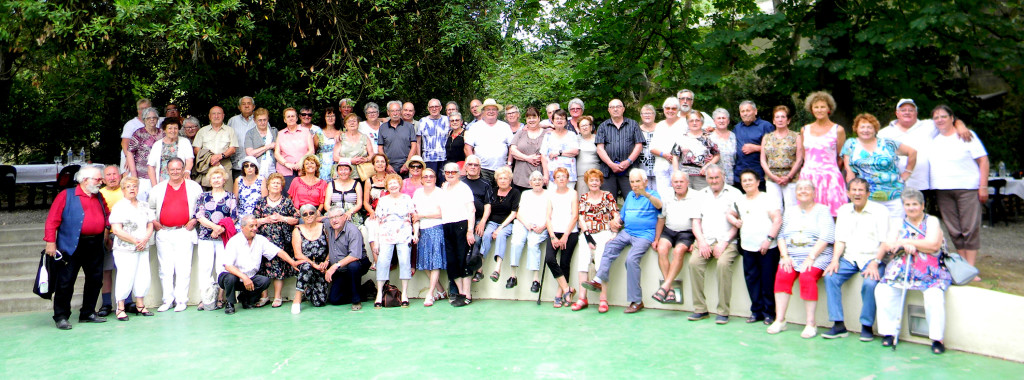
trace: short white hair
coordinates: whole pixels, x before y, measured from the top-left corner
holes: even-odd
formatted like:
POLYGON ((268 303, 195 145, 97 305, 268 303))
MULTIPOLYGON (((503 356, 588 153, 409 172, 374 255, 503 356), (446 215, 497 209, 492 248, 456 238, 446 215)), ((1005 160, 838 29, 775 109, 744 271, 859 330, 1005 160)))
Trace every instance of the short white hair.
POLYGON ((250 96, 244 96, 240 98, 238 102, 240 107, 242 105, 242 101, 247 99, 251 102, 252 102, 255 107, 255 102, 253 98, 250 96))
POLYGON ((629 178, 632 179, 635 177, 641 179, 646 182, 647 181, 647 177, 646 170, 641 168, 634 168, 629 171, 629 178))
POLYGON ((720 108, 715 109, 712 114, 712 118, 716 118, 720 115, 724 115, 727 118, 731 117, 730 116, 729 112, 725 109, 720 107, 720 108))
POLYGON ((581 110, 585 110, 585 107, 583 101, 579 98, 572 98, 574 99, 570 100, 568 104, 569 108, 570 108, 575 104, 580 106, 581 110))
POLYGON ((667 97, 663 103, 662 106, 663 108, 667 106, 671 106, 680 107, 680 104, 678 98, 674 97, 667 97))
POLYGON ((82 183, 84 179, 91 176, 96 174, 103 175, 99 167, 94 165, 85 165, 80 168, 76 173, 74 178, 76 182, 82 183))

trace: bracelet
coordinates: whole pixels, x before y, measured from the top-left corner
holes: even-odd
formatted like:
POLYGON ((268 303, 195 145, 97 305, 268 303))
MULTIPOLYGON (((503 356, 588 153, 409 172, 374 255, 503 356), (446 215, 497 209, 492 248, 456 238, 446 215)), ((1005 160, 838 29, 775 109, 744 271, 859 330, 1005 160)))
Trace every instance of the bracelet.
POLYGON ((909 170, 904 170, 905 173, 911 173, 912 175, 913 171, 914 170, 911 170, 907 169, 909 170))

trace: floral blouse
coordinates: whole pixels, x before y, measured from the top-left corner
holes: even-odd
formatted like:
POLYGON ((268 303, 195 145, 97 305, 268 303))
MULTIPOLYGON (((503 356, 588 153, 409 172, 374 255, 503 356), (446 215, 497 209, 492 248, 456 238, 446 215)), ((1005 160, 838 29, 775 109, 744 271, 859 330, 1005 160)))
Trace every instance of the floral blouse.
POLYGON ((412 238, 412 227, 411 216, 415 209, 412 199, 408 195, 402 194, 399 197, 383 196, 378 200, 376 215, 379 225, 377 230, 379 235, 377 241, 382 244, 408 244, 412 238))
POLYGON ((771 172, 778 176, 783 176, 788 175, 796 160, 797 148, 797 133, 790 131, 785 137, 781 137, 775 132, 771 132, 764 137, 764 142, 763 149, 765 153, 765 158, 771 172))
POLYGON ((876 141, 876 146, 874 152, 868 152, 857 138, 847 139, 840 154, 849 159, 851 168, 857 177, 865 179, 869 185, 869 196, 871 200, 883 202, 897 199, 901 196, 904 186, 900 176, 900 170, 897 165, 899 161, 898 150, 900 146, 900 142, 890 139, 878 137, 876 141))
POLYGON ((694 137, 685 132, 679 138, 671 150, 672 154, 679 157, 679 169, 684 172, 691 175, 699 175, 701 168, 712 160, 719 152, 717 145, 706 136, 694 137))
MULTIPOLYGON (((201 216, 206 218, 215 224, 219 223, 221 219, 227 217, 232 219, 237 230, 239 221, 237 211, 237 201, 233 193, 228 192, 219 200, 215 200, 212 192, 203 192, 199 197, 196 203, 197 207, 196 213, 197 217, 201 216)), ((215 238, 211 237, 212 230, 201 224, 198 224, 198 238, 202 240, 214 240, 215 238)))
POLYGON ((582 193, 579 197, 579 213, 580 219, 584 233, 591 234, 610 229, 609 224, 612 220, 617 207, 615 198, 610 192, 602 191, 601 200, 597 203, 590 202, 590 191, 582 193))

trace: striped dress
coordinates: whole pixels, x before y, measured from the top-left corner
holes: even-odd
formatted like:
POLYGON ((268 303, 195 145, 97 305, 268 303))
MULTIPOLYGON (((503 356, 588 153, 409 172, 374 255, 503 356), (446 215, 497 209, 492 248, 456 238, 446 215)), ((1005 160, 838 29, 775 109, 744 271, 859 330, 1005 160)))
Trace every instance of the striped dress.
POLYGON ((805 211, 799 207, 790 207, 785 210, 781 232, 778 238, 785 241, 788 253, 792 259, 795 268, 801 268, 816 243, 821 240, 827 241, 828 245, 822 253, 816 257, 812 266, 824 270, 832 260, 835 227, 829 207, 816 203, 810 211, 805 211))

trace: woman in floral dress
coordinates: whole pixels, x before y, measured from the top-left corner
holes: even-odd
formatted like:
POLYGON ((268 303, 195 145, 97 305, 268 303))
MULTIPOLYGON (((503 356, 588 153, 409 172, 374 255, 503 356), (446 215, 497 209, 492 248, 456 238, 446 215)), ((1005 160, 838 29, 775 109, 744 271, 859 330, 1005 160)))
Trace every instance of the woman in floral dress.
MULTIPOLYGON (((285 182, 284 176, 279 173, 273 173, 268 177, 267 182, 268 195, 257 202, 253 214, 259 226, 259 233, 294 258, 291 241, 292 237, 293 226, 298 223, 297 212, 290 198, 281 193, 285 182)), ((263 263, 260 273, 274 280, 274 300, 273 307, 280 307, 282 303, 281 292, 283 285, 283 279, 296 275, 296 270, 281 259, 276 257, 263 263)), ((260 306, 266 303, 266 297, 260 301, 260 306)))

